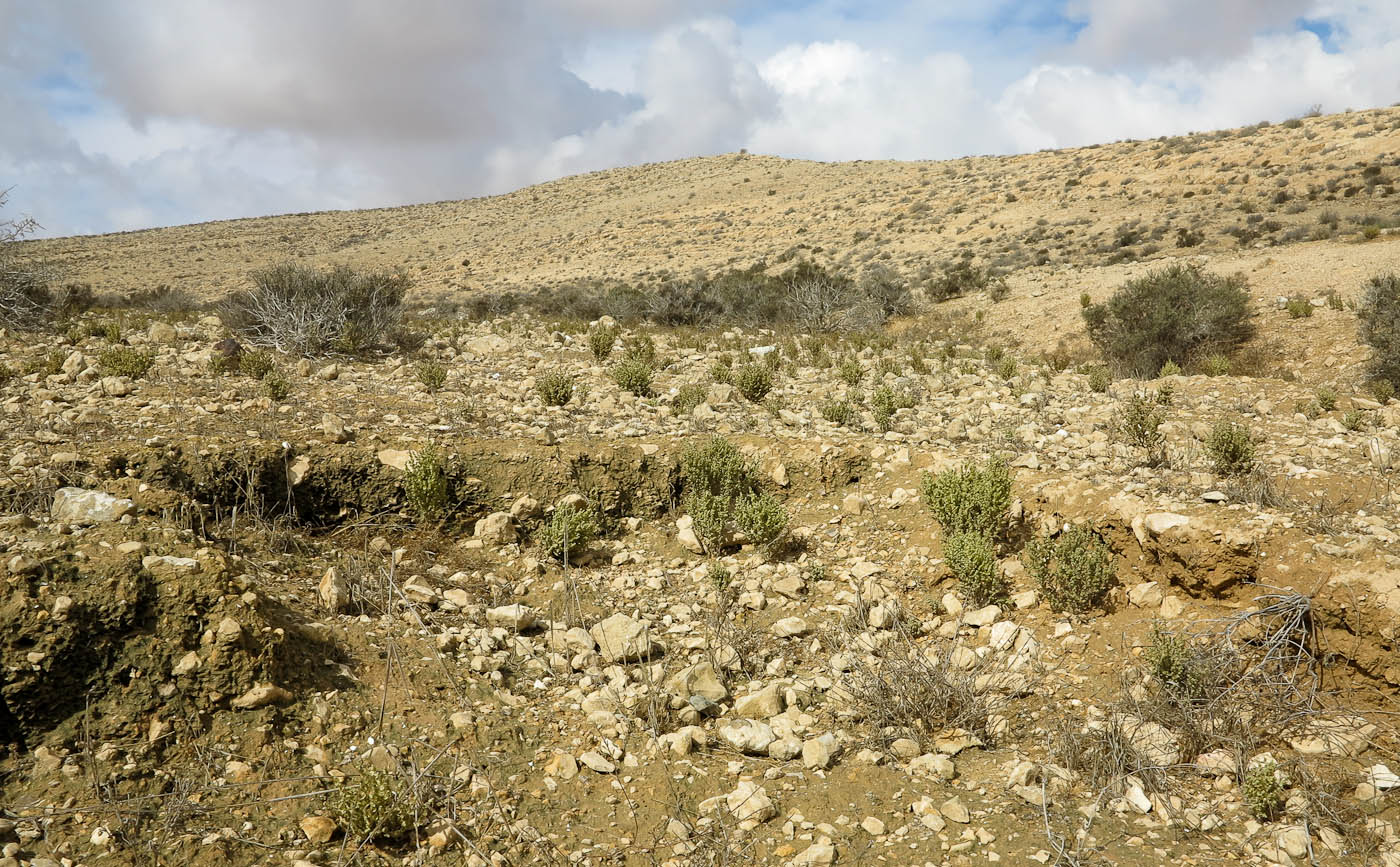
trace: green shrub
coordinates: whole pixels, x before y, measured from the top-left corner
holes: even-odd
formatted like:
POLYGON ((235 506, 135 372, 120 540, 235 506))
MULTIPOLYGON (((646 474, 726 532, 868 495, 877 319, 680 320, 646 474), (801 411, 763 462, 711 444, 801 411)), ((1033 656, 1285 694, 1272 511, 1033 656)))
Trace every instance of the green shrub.
POLYGON ((536 379, 535 390, 540 399, 548 406, 565 406, 573 396, 575 388, 575 381, 573 376, 561 371, 550 371, 541 375, 536 379))
POLYGON ((441 389, 447 380, 447 369, 440 363, 434 360, 428 360, 420 363, 415 367, 415 378, 431 393, 435 393, 441 389))
POLYGON ((734 523, 754 545, 769 546, 780 540, 786 532, 789 524, 789 516, 783 504, 776 498, 765 492, 743 496, 735 502, 734 523))
POLYGON ((585 549, 597 534, 597 526, 590 512, 570 504, 565 504, 556 508, 548 521, 537 530, 534 537, 543 552, 549 557, 560 562, 568 562, 585 549))
POLYGON ((144 376, 150 369, 155 361, 153 355, 125 346, 118 346, 103 351, 98 357, 98 365, 103 375, 124 376, 134 379, 144 376))
POLYGON ((121 342, 121 329, 118 322, 111 320, 100 320, 87 323, 83 330, 86 336, 99 338, 111 343, 121 342))
POLYGON ((431 443, 410 455, 405 470, 403 482, 406 503, 419 519, 425 521, 439 520, 445 517, 450 506, 448 473, 445 460, 431 443))
POLYGON ((1270 821, 1280 813, 1285 805, 1284 789, 1277 776, 1277 763, 1270 761, 1261 761, 1246 771, 1241 787, 1241 795, 1245 806, 1251 815, 1261 821, 1270 821))
POLYGON ((1229 354, 1252 335, 1247 286, 1242 276, 1223 278, 1186 265, 1172 265, 1128 282, 1105 302, 1084 308, 1082 312, 1090 338, 1110 362, 1125 375, 1148 377, 1159 371, 1168 360, 1197 358, 1214 353, 1229 354))
POLYGON ((989 537, 977 532, 955 533, 945 538, 943 546, 943 553, 946 564, 958 583, 960 592, 972 605, 980 607, 1002 600, 1008 595, 1009 587, 998 566, 993 545, 989 537))
POLYGON ((838 370, 838 373, 841 379, 851 387, 857 386, 864 377, 864 371, 858 359, 849 356, 841 360, 838 370))
POLYGON ((413 795, 407 782, 398 775, 371 769, 362 774, 355 781, 342 784, 330 798, 329 809, 331 815, 344 831, 348 841, 357 846, 366 841, 393 841, 403 839, 419 825, 415 816, 413 795))
POLYGON ((1218 474, 1228 476, 1244 476, 1251 472, 1255 464, 1256 451, 1249 429, 1243 426, 1221 421, 1213 427, 1205 443, 1206 452, 1218 474))
POLYGON ((1106 393, 1112 382, 1112 376, 1108 367, 1104 365, 1092 365, 1086 369, 1086 373, 1090 390, 1097 393, 1106 393))
POLYGON ((252 378, 262 380, 275 366, 275 361, 271 352, 263 350, 240 353, 237 357, 238 368, 241 373, 252 378))
POLYGON ((1233 368, 1230 358, 1221 354, 1212 354, 1202 359, 1199 364, 1200 371, 1207 376, 1228 376, 1233 368))
POLYGON ((692 518, 692 528, 705 551, 711 554, 715 554, 722 550, 724 542, 728 536, 728 527, 734 515, 734 498, 727 496, 713 493, 703 490, 688 490, 681 501, 685 512, 692 518))
POLYGON ((1073 526, 1054 539, 1046 538, 1034 540, 1027 544, 1022 559, 1028 573, 1038 584, 1041 594, 1055 611, 1085 612, 1101 604, 1108 591, 1117 580, 1110 550, 1094 532, 1079 526, 1073 526))
POLYGON ((361 353, 386 340, 401 320, 403 299, 411 283, 403 273, 362 271, 341 264, 326 272, 290 261, 252 273, 253 290, 236 293, 222 303, 221 316, 227 326, 249 344, 307 356, 361 353))
POLYGON ((648 334, 640 334, 627 339, 623 343, 623 360, 638 362, 654 368, 657 362, 657 352, 653 338, 648 334))
POLYGON ((1005 380, 1010 380, 1016 375, 1018 368, 1017 362, 1012 358, 1008 356, 999 360, 996 365, 996 372, 999 377, 1005 380))
POLYGON ((970 260, 964 259, 944 267, 942 272, 928 286, 929 296, 938 302, 970 293, 990 291, 995 301, 1004 298, 1009 289, 1004 285, 1004 279, 996 276, 987 269, 974 266, 970 260))
POLYGON ((1361 339, 1372 348, 1370 370, 1375 378, 1393 383, 1400 380, 1400 273, 1390 273, 1370 277, 1361 301, 1356 308, 1361 339))
POLYGON ((1290 318, 1296 319, 1303 318, 1308 318, 1312 316, 1314 311, 1313 306, 1308 299, 1296 296, 1287 299, 1285 308, 1290 318))
POLYGON ((595 360, 600 363, 606 360, 611 354, 620 333, 620 328, 610 325, 593 327, 589 332, 587 338, 590 351, 595 360))
POLYGON ((751 402, 757 403, 762 401, 772 389, 774 385, 774 377, 771 369, 764 364, 751 362, 743 365, 735 371, 733 384, 744 397, 751 402))
POLYGON ((1338 397, 1337 392, 1329 386, 1325 385, 1320 385, 1315 392, 1315 399, 1318 405, 1323 412, 1331 412, 1335 410, 1338 397))
POLYGON ((1372 423, 1371 417, 1369 413, 1363 410, 1357 409, 1350 409, 1343 414, 1341 421, 1342 425, 1349 431, 1357 431, 1369 428, 1372 423))
POLYGON ((1120 441, 1146 452, 1150 458, 1159 455, 1165 443, 1165 438, 1160 429, 1166 418, 1157 398, 1142 392, 1136 392, 1125 400, 1113 429, 1116 436, 1120 441))
POLYGON ((1181 374, 1181 367, 1174 361, 1169 359, 1163 363, 1159 371, 1158 376, 1163 377, 1175 376, 1181 374))
POLYGON ((680 461, 681 469, 686 486, 690 489, 732 499, 757 491, 757 472, 752 464, 730 440, 720 436, 714 436, 701 443, 688 446, 682 453, 680 461))
POLYGON ((672 406, 675 413, 680 416, 690 416, 695 408, 706 401, 708 396, 706 388, 697 384, 691 383, 680 387, 672 400, 672 406))
POLYGON ((979 467, 970 463, 935 475, 925 472, 921 484, 921 495, 939 523, 945 538, 968 533, 982 535, 991 541, 997 538, 1004 532, 1011 499, 1011 481, 1008 467, 1003 460, 996 458, 979 467))
POLYGON ((1375 400, 1384 405, 1396 396, 1396 388, 1393 381, 1389 379, 1381 378, 1370 381, 1368 386, 1371 393, 1375 400))
POLYGON ((1144 648, 1143 656, 1153 676, 1172 694, 1180 699, 1197 700, 1205 697, 1210 684, 1209 664, 1201 658, 1201 653, 1190 645, 1185 638, 1154 626, 1151 632, 1148 645, 1144 648))
POLYGON ((261 380, 265 395, 274 401, 280 402, 285 400, 291 393, 291 383, 287 376, 280 369, 274 368, 263 375, 261 380))
POLYGON ((732 358, 726 354, 718 357, 711 366, 711 377, 716 383, 729 384, 733 382, 734 374, 732 358))
POLYGON ((855 419, 857 414, 855 406, 848 400, 830 400, 823 403, 820 408, 820 413, 826 421, 842 426, 847 426, 855 419))
POLYGON ((1361 232, 1363 239, 1368 240, 1373 240, 1380 236, 1380 226, 1373 224, 1369 224, 1362 227, 1361 232))
POLYGON ((654 371, 651 365, 641 360, 635 359, 624 359, 612 367, 611 375, 615 382, 623 389, 641 397, 649 396, 653 393, 652 386, 654 371))

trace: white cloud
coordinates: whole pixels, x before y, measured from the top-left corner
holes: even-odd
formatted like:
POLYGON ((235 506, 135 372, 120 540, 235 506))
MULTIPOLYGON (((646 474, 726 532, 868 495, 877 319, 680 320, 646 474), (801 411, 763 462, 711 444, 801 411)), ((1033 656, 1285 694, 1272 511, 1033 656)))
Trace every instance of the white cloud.
POLYGON ((1073 46, 1078 57, 1098 63, 1145 65, 1179 59, 1210 61, 1233 57, 1247 50, 1256 34, 1288 27, 1312 5, 1312 0, 1069 0, 1067 13, 1087 23, 1073 46))

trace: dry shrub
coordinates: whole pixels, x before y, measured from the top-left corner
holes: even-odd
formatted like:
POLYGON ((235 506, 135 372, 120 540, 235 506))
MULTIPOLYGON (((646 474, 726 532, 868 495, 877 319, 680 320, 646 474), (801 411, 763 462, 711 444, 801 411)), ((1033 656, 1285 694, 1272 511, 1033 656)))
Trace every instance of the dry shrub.
POLYGON ((220 313, 226 325, 249 344, 312 357, 333 354, 358 354, 386 341, 401 321, 403 300, 411 281, 401 273, 381 271, 361 271, 341 264, 326 272, 288 261, 253 273, 254 289, 234 294, 223 302, 220 313))

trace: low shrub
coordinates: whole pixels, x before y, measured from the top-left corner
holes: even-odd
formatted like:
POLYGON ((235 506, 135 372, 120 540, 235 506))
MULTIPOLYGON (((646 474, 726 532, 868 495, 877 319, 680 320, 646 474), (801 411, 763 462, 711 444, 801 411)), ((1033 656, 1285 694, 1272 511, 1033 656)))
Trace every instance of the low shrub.
POLYGON ((1239 477, 1249 474, 1255 466, 1256 452, 1250 430, 1244 426, 1222 421, 1213 427, 1205 442, 1205 448, 1215 470, 1219 475, 1239 477))
POLYGON ((535 532, 534 539, 547 556, 557 561, 567 563, 584 550, 597 537, 597 525, 589 511, 567 503, 556 508, 548 521, 535 532))
POLYGON ((753 544, 761 546, 772 546, 783 538, 788 528, 789 518, 787 511, 781 502, 771 494, 761 492, 740 498, 735 502, 734 515, 734 523, 753 544))
POLYGON ((1285 308, 1290 318, 1295 319, 1312 317, 1314 310, 1313 306, 1307 298, 1295 296, 1287 299, 1285 308))
POLYGON ((772 371, 766 364, 751 362, 741 366, 734 372, 733 383, 742 396, 751 402, 759 403, 767 396, 774 386, 774 376, 772 371))
POLYGON ((1278 778, 1277 765, 1274 761, 1261 761, 1246 771, 1241 787, 1241 794, 1245 807, 1253 817, 1261 821, 1271 821, 1283 810, 1285 803, 1284 788, 1278 778))
POLYGON ((540 375, 536 380, 535 391, 542 401, 548 406, 565 406, 573 396, 575 388, 575 380, 573 376, 561 371, 551 371, 540 375))
POLYGON ((945 538, 969 533, 983 536, 990 540, 999 538, 1006 528, 1007 515, 1011 501, 1011 480, 1006 462, 996 457, 980 467, 971 463, 934 475, 925 472, 921 484, 921 495, 941 527, 945 538))
POLYGON ((849 386, 853 388, 859 384, 864 376, 864 371, 858 359, 848 356, 841 361, 838 368, 838 373, 841 379, 849 386))
POLYGON ((1002 600, 1008 595, 1009 587, 998 566, 993 544, 987 536, 977 532, 954 533, 944 539, 943 550, 945 562, 958 583, 961 595, 973 605, 980 607, 1002 600))
POLYGON ((271 352, 265 351, 242 352, 236 357, 239 370, 242 374, 261 381, 275 366, 275 360, 271 352))
POLYGON ((1372 377, 1392 383, 1400 381, 1400 273, 1388 273, 1371 277, 1367 283, 1363 296, 1356 309, 1361 340, 1372 348, 1370 368, 1372 377))
POLYGON ((1072 526, 1057 537, 1032 540, 1026 547, 1022 559, 1028 574, 1037 582, 1041 594, 1055 611, 1082 613, 1102 604, 1105 596, 1117 580, 1110 549, 1096 534, 1084 527, 1072 526))
POLYGON ((416 379, 431 393, 436 393, 443 387, 447 378, 447 370, 445 366, 434 360, 427 360, 418 364, 414 371, 416 379))
POLYGON ((144 376, 154 364, 154 356, 127 346, 118 346, 103 351, 98 358, 98 365, 103 375, 124 376, 134 379, 144 376))
POLYGON ((287 261, 252 273, 253 289, 232 295, 220 305, 223 322, 248 344, 311 357, 332 354, 359 354, 386 340, 401 320, 403 299, 411 283, 402 273, 358 270, 342 264, 326 271, 287 261))
POLYGON ((619 328, 613 325, 601 325, 593 328, 588 332, 587 339, 590 351, 595 360, 600 363, 606 360, 612 353, 620 332, 619 328))
POLYGON ((695 408, 707 400, 708 394, 704 387, 693 383, 682 385, 678 390, 676 394, 672 399, 672 408, 677 416, 690 416, 695 408))
POLYGON ((1088 305, 1082 312, 1090 338, 1112 365, 1125 375, 1147 377, 1158 372, 1169 359, 1191 360, 1213 354, 1230 354, 1252 335, 1247 285, 1243 277, 1219 277, 1185 265, 1172 265, 1128 282, 1104 303, 1088 305))
POLYGON ((362 774, 353 782, 345 782, 331 795, 328 811, 345 833, 347 840, 356 846, 368 841, 397 841, 405 837, 419 825, 414 809, 415 799, 407 781, 398 775, 371 769, 362 774))
POLYGON ((261 379, 264 393, 270 399, 277 402, 285 401, 291 392, 291 383, 287 376, 280 369, 274 368, 263 375, 261 379))
POLYGON ((1165 422, 1165 412, 1161 409, 1158 397, 1141 392, 1136 392, 1125 400, 1113 428, 1116 437, 1122 442, 1144 451, 1150 460, 1160 456, 1165 444, 1165 438, 1159 427, 1165 422))
POLYGON ((830 400, 823 403, 820 407, 820 412, 823 418, 828 422, 842 426, 849 426, 857 418, 857 410, 853 403, 848 400, 830 400))
POLYGON ((1092 365, 1086 369, 1086 373, 1090 390, 1097 393, 1106 393, 1113 380, 1112 375, 1108 367, 1104 365, 1092 365))
POLYGON ((640 397, 647 397, 653 394, 652 384, 654 376, 654 370, 651 365, 643 361, 635 359, 625 359, 613 366, 610 374, 619 387, 640 397))
POLYGON ((404 472, 403 484, 406 502, 412 512, 422 521, 435 521, 445 518, 450 506, 449 481, 446 462, 435 446, 427 445, 410 456, 404 472))

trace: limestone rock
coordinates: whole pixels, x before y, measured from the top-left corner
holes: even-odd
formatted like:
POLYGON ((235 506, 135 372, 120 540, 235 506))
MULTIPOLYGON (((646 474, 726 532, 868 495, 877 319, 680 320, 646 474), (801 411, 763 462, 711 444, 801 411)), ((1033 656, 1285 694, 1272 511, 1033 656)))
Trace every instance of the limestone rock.
POLYGON ((70 487, 64 487, 55 492, 51 508, 51 516, 54 520, 74 524, 112 523, 135 511, 137 505, 131 500, 116 497, 101 491, 70 487))
POLYGON ((646 625, 624 613, 617 613, 594 625, 589 631, 605 661, 612 662, 645 659, 650 657, 660 646, 649 638, 646 625))

